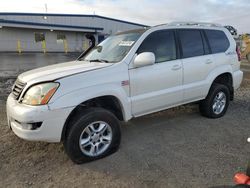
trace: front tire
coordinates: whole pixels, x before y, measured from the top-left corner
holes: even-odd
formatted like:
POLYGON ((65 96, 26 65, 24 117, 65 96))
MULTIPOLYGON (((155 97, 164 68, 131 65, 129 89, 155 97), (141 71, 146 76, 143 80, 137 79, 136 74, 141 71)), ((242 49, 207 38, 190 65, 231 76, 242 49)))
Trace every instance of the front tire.
POLYGON ((200 102, 199 106, 201 114, 206 117, 211 118, 219 118, 223 116, 226 112, 229 104, 230 98, 230 92, 227 86, 220 84, 214 83, 211 87, 209 92, 207 96, 204 100, 200 102))
POLYGON ((66 152, 72 161, 78 164, 95 160, 99 159, 111 154, 117 150, 120 144, 121 134, 119 121, 112 113, 107 110, 100 108, 90 108, 85 110, 76 116, 76 121, 72 124, 67 132, 66 137, 64 141, 64 147, 66 152))

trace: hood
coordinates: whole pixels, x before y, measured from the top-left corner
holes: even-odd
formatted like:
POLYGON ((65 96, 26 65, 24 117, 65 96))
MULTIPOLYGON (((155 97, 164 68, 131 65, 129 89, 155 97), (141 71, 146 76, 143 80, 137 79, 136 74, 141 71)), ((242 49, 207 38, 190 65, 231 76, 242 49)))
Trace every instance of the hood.
POLYGON ((70 61, 72 62, 61 63, 31 70, 23 73, 18 76, 19 80, 25 83, 32 81, 33 82, 38 82, 54 80, 58 79, 62 77, 69 76, 73 74, 75 74, 89 71, 113 65, 110 63, 89 62, 81 61, 70 61))

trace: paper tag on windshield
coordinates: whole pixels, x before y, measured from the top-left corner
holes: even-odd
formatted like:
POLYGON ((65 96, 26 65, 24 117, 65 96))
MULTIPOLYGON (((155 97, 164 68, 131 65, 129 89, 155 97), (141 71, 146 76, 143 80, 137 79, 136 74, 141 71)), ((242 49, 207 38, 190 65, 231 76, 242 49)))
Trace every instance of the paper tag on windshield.
POLYGON ((133 45, 135 41, 121 41, 119 44, 119 46, 132 46, 133 45))

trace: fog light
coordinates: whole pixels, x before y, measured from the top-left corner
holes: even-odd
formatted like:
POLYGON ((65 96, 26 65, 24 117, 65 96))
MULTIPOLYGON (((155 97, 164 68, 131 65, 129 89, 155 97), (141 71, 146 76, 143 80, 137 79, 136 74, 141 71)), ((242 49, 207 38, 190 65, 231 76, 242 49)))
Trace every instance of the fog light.
POLYGON ((21 125, 23 129, 32 130, 32 124, 28 124, 22 123, 21 125))
POLYGON ((24 129, 31 130, 35 130, 39 128, 40 127, 41 127, 42 122, 38 122, 34 123, 21 123, 22 128, 24 129))

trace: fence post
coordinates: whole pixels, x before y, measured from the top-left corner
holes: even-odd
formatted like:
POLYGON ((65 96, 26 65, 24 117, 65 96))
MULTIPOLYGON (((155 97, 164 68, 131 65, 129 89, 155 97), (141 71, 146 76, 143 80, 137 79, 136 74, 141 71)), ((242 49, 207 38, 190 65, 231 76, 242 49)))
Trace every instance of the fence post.
POLYGON ((22 52, 21 46, 21 42, 19 38, 17 41, 17 50, 20 55, 22 52))
POLYGON ((83 51, 86 51, 89 47, 89 40, 87 39, 86 38, 83 42, 83 51))
POLYGON ((64 46, 64 50, 67 55, 68 52, 68 44, 66 39, 64 39, 63 42, 64 46))
POLYGON ((46 52, 46 41, 44 39, 42 42, 42 48, 44 55, 46 52))

